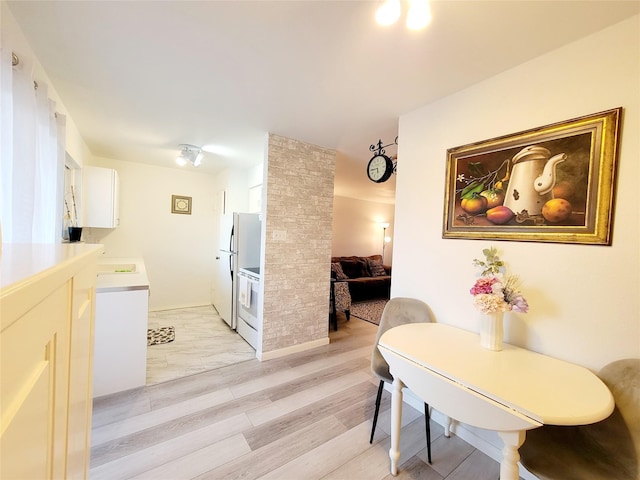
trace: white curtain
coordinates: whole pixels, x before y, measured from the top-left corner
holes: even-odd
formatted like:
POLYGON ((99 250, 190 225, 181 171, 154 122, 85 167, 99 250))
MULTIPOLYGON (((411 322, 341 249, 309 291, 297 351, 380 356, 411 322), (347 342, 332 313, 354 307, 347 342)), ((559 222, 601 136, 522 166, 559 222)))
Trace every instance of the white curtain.
POLYGON ((12 127, 13 121, 12 82, 11 51, 4 47, 0 49, 0 209, 0 229, 5 226, 0 232, 3 232, 3 242, 7 236, 6 229, 8 225, 12 224, 13 214, 11 207, 11 198, 8 192, 11 192, 12 164, 9 160, 13 157, 12 127))
POLYGON ((11 50, 3 46, 2 50, 1 95, 2 100, 1 151, 0 173, 2 177, 2 234, 4 243, 55 243, 61 240, 60 232, 62 197, 60 184, 64 167, 64 137, 64 118, 56 119, 55 103, 48 98, 47 85, 34 79, 28 59, 20 58, 19 66, 11 66, 11 50))

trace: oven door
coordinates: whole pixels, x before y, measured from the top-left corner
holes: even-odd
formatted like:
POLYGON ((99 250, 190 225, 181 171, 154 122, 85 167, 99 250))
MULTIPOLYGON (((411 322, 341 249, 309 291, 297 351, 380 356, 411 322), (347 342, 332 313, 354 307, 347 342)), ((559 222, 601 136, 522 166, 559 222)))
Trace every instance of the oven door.
POLYGON ((238 286, 237 316, 238 320, 237 325, 237 331, 252 347, 257 348, 258 336, 258 314, 259 286, 260 278, 252 275, 248 275, 241 271, 238 275, 240 279, 238 286), (246 301, 247 293, 250 298, 248 302, 246 301))

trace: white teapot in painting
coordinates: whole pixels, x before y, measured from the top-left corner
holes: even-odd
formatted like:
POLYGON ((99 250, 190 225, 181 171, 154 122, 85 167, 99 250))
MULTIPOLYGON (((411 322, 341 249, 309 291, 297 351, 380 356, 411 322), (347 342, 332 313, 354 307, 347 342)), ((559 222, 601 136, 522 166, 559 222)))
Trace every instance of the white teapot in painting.
POLYGON ((540 215, 543 206, 552 196, 552 190, 556 182, 555 172, 557 164, 567 159, 567 155, 563 153, 551 157, 550 151, 543 147, 532 145, 524 148, 513 157, 509 182, 504 202, 504 206, 508 207, 513 213, 520 213, 525 209, 530 216, 540 215))

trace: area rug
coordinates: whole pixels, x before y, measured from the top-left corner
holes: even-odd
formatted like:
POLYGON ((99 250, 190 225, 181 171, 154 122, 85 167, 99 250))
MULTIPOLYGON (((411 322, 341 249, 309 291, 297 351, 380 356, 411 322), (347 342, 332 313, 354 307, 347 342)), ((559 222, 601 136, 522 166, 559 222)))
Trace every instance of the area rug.
POLYGON ((384 299, 370 301, 354 303, 353 302, 350 309, 351 315, 352 315, 368 322, 379 325, 383 310, 388 300, 384 299))
POLYGON ((147 345, 150 346, 161 344, 165 344, 171 342, 175 340, 175 330, 173 326, 163 327, 152 329, 148 329, 147 334, 147 345))

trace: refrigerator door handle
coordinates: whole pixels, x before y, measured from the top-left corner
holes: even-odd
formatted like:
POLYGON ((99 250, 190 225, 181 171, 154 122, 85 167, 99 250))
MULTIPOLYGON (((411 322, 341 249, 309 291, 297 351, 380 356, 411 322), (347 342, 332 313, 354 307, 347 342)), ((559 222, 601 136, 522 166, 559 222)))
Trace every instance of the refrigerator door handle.
POLYGON ((233 281, 233 255, 229 255, 229 267, 231 280, 233 281))
POLYGON ((233 246, 234 232, 235 226, 236 225, 232 226, 230 235, 229 244, 229 251, 236 253, 235 252, 233 246))

